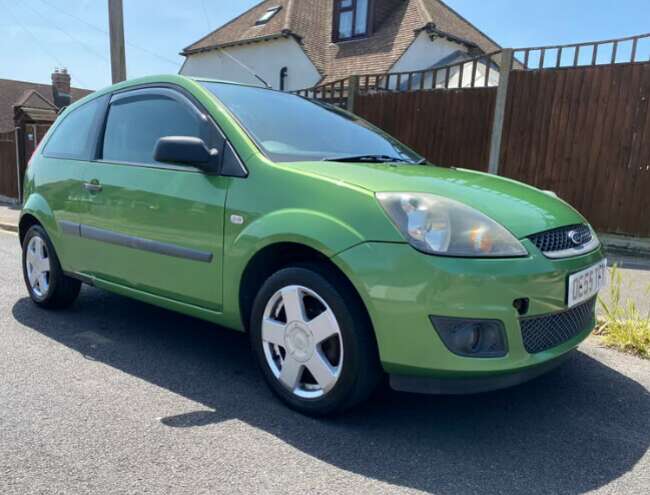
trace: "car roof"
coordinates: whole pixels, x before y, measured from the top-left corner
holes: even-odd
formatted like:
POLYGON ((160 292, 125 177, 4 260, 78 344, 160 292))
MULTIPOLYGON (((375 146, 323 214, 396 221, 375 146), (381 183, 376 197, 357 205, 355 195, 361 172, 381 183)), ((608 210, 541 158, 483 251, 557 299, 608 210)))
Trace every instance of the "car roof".
POLYGON ((261 85, 248 84, 232 81, 208 78, 204 77, 193 77, 176 74, 161 74, 157 75, 152 75, 128 80, 105 87, 90 94, 67 107, 65 113, 94 99, 113 92, 124 90, 137 86, 155 84, 172 84, 189 89, 194 85, 205 82, 225 84, 260 89, 266 89, 270 91, 278 91, 271 88, 267 88, 261 85))

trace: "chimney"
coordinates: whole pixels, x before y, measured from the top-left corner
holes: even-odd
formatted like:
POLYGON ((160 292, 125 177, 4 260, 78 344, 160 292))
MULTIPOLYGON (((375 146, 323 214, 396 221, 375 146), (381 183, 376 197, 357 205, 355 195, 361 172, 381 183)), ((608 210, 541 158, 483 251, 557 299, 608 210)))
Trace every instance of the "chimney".
POLYGON ((71 104, 71 78, 66 69, 64 68, 60 69, 56 68, 51 77, 52 81, 53 101, 56 107, 60 109, 71 104))

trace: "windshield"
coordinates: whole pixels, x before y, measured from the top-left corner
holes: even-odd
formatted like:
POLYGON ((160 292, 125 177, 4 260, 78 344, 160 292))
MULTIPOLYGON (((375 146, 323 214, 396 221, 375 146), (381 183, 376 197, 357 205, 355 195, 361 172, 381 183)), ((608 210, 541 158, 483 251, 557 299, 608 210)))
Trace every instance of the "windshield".
POLYGON ((390 136, 362 119, 335 107, 286 93, 260 88, 224 83, 199 81, 229 109, 268 157, 277 162, 336 160, 348 161, 419 162, 422 158, 390 136))

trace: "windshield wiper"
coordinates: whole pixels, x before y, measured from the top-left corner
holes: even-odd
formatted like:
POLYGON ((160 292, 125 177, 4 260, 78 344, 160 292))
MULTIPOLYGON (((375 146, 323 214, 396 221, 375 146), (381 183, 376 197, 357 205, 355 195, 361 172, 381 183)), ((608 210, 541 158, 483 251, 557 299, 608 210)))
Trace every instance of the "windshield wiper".
POLYGON ((325 158, 321 161, 336 162, 353 162, 376 163, 403 162, 401 163, 414 163, 410 161, 399 157, 395 157, 386 155, 353 155, 351 156, 345 156, 337 157, 325 158))

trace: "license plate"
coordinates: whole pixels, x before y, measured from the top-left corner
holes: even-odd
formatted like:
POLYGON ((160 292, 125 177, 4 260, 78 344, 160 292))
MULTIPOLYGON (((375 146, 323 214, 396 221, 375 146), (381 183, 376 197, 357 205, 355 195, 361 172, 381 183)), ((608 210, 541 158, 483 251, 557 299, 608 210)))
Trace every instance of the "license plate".
POLYGON ((607 261, 603 260, 597 264, 570 276, 568 286, 568 307, 570 308, 592 298, 606 285, 607 261))

